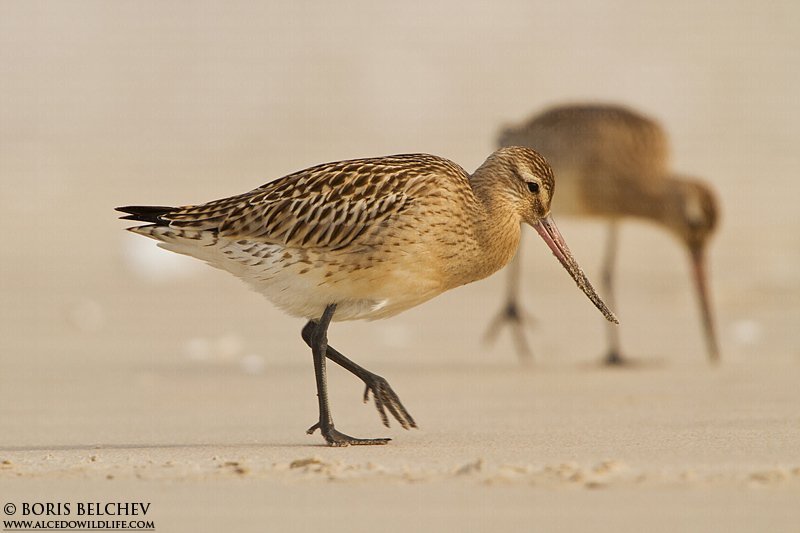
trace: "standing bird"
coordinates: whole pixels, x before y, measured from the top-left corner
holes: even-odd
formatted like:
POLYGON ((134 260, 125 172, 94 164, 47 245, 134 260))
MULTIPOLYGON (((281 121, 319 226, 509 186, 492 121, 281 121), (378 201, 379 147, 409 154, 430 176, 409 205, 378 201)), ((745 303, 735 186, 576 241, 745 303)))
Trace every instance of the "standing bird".
POLYGON ((385 318, 422 303, 447 290, 487 277, 507 264, 517 251, 523 221, 534 227, 586 295, 611 322, 617 320, 594 291, 548 214, 555 181, 550 166, 536 151, 511 146, 494 152, 471 176, 450 160, 424 154, 413 154, 327 163, 297 172, 246 193, 200 205, 179 207, 133 206, 116 208, 126 219, 149 223, 128 230, 157 240, 161 248, 195 257, 241 278, 290 315, 308 319, 301 336, 313 353, 320 418, 307 432, 319 429, 330 446, 385 444, 391 439, 358 439, 335 430, 328 402, 325 357, 338 364, 365 382, 364 402, 371 392, 382 421, 388 427, 387 411, 406 429, 417 426, 385 379, 357 365, 327 343, 327 331, 331 321, 385 318))
MULTIPOLYGON (((700 306, 708 354, 712 362, 719 360, 719 351, 708 293, 705 270, 705 247, 717 224, 717 204, 714 194, 707 185, 674 173, 668 167, 668 142, 666 133, 656 121, 623 107, 595 105, 573 105, 553 108, 536 116, 521 126, 505 129, 499 137, 499 146, 533 146, 546 157, 559 179, 559 193, 552 210, 559 215, 599 218, 608 223, 608 234, 603 265, 603 288, 610 305, 616 307, 613 289, 619 223, 627 217, 652 222, 667 230, 686 246, 692 262, 694 280, 700 306)), ((518 304, 520 263, 517 258, 509 268, 509 282, 505 306, 492 322, 487 332, 487 338, 493 339, 504 322, 511 325, 518 351, 522 357, 531 357, 523 330, 525 314, 518 304)), ((608 327, 608 350, 605 361, 609 365, 623 364, 617 328, 608 327)))

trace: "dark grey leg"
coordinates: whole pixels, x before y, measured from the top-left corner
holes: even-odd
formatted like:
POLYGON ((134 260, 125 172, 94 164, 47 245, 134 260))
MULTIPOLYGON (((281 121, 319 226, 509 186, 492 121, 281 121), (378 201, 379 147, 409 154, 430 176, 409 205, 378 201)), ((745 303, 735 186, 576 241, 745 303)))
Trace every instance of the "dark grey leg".
POLYGON ((310 435, 318 428, 329 445, 334 446, 363 445, 379 445, 388 443, 390 439, 386 438, 374 439, 362 439, 351 437, 336 430, 333 421, 328 400, 326 368, 326 356, 361 378, 367 385, 366 397, 371 389, 385 425, 389 425, 383 408, 384 404, 404 427, 416 427, 413 420, 400 403, 397 397, 383 378, 367 371, 327 345, 327 330, 336 308, 336 304, 330 304, 325 310, 319 321, 309 321, 302 331, 302 338, 312 348, 319 405, 319 422, 307 430, 310 435), (405 418, 401 417, 400 413, 404 414, 405 418))

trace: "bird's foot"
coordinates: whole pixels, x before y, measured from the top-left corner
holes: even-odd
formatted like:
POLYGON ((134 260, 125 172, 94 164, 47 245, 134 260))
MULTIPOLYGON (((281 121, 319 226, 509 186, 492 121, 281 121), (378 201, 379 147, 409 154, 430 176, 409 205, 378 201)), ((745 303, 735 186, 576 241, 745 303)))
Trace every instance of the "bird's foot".
POLYGON ((495 316, 490 323, 484 335, 484 342, 491 343, 496 339, 502 326, 508 324, 510 328, 515 346, 520 358, 524 361, 530 361, 533 355, 529 345, 525 336, 525 329, 533 327, 535 321, 515 300, 510 300, 506 304, 495 316))
POLYGON ((362 378, 366 386, 363 397, 364 404, 368 402, 370 392, 372 392, 374 402, 383 423, 387 427, 389 427, 389 420, 386 411, 387 409, 404 429, 416 428, 417 426, 415 421, 402 404, 399 398, 387 381, 383 377, 370 373, 362 378))
POLYGON ((388 438, 366 439, 355 438, 342 433, 336 430, 333 425, 323 425, 318 422, 307 430, 307 434, 312 434, 319 428, 329 446, 334 447, 342 447, 354 445, 385 445, 392 439, 388 438))
POLYGON ((626 366, 630 364, 629 360, 623 357, 619 352, 615 350, 616 351, 610 351, 606 356, 603 363, 607 366, 613 366, 617 367, 626 366))
POLYGON ((534 322, 528 314, 515 302, 509 302, 501 312, 501 314, 508 322, 517 323, 521 325, 528 323, 532 324, 534 322))

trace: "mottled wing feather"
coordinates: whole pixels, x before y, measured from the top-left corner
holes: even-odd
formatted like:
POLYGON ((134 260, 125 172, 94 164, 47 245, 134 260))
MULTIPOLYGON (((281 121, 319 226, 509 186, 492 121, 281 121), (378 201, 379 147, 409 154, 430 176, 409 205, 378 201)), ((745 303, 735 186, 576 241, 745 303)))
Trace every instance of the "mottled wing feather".
POLYGON ((414 203, 422 188, 429 189, 432 184, 441 179, 469 180, 463 168, 447 160, 423 153, 379 158, 345 161, 320 165, 289 175, 244 194, 200 205, 177 209, 166 216, 171 226, 195 229, 215 229, 221 236, 234 240, 242 239, 299 248, 318 248, 335 249, 347 246, 373 231, 378 231, 414 203))

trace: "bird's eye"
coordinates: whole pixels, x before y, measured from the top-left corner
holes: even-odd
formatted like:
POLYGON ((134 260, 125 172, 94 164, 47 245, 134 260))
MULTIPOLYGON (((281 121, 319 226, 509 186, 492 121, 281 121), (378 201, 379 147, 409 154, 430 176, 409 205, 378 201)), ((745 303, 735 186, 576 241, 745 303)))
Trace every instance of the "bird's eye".
POLYGON ((529 182, 528 181, 527 186, 530 192, 536 194, 538 193, 540 188, 538 183, 536 182, 529 182))

